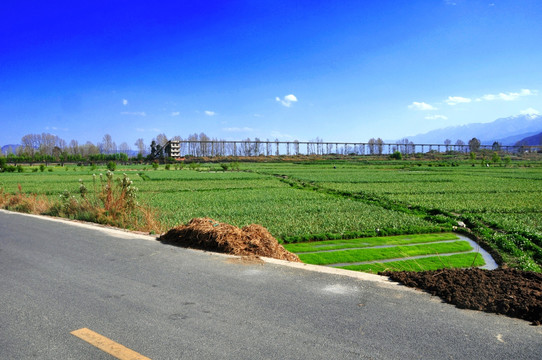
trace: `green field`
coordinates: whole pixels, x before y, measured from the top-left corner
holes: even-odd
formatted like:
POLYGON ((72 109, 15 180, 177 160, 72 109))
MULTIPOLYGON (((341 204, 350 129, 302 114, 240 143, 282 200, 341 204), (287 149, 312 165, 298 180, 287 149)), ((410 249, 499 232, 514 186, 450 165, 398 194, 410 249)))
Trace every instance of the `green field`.
POLYGON ((481 266, 485 265, 485 261, 481 255, 474 252, 470 244, 466 241, 459 240, 458 235, 451 233, 407 235, 385 237, 378 237, 343 240, 320 241, 289 244, 284 245, 286 249, 297 254, 304 263, 332 266, 352 270, 369 272, 411 270, 417 271, 438 269, 447 267, 454 268, 460 267, 481 266))
MULTIPOLYGON (((542 262, 542 167, 536 163, 519 162, 507 167, 472 167, 467 162, 454 167, 434 166, 430 163, 346 161, 334 162, 307 162, 241 163, 241 171, 221 171, 218 164, 205 165, 197 171, 186 167, 181 170, 165 170, 163 165, 157 170, 141 165, 120 166, 115 173, 118 177, 125 173, 131 178, 138 189, 138 200, 158 210, 160 219, 165 229, 184 223, 195 217, 209 217, 238 226, 258 223, 268 228, 275 237, 286 243, 321 240, 364 238, 386 235, 449 232, 460 221, 466 223, 472 233, 500 254, 509 266, 538 271, 542 262)), ((65 167, 49 167, 54 171, 34 172, 27 166, 22 173, 0 173, 0 189, 5 193, 17 193, 19 184, 23 193, 45 195, 55 200, 66 190, 77 196, 80 180, 92 191, 94 174, 105 173, 105 168, 69 166, 65 167)))

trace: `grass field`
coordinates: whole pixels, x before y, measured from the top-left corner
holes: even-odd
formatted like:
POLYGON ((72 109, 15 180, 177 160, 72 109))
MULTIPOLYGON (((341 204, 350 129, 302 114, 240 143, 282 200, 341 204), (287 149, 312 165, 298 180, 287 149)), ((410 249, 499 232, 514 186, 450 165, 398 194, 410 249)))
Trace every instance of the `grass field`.
MULTIPOLYGON (((208 171, 164 169, 163 165, 157 170, 142 165, 118 166, 116 177, 126 172, 138 190, 138 200, 157 210, 164 230, 197 217, 209 217, 238 226, 258 223, 268 228, 273 235, 283 242, 301 242, 307 240, 349 239, 363 237, 365 242, 371 242, 368 238, 383 235, 448 232, 460 221, 465 222, 475 236, 499 253, 508 265, 528 270, 540 271, 542 255, 542 167, 536 163, 517 163, 507 167, 473 167, 466 163, 453 167, 438 167, 428 163, 343 161, 336 162, 241 163, 241 171, 218 171, 221 167, 215 163, 205 166, 208 171)), ((22 192, 28 194, 41 194, 56 200, 65 190, 77 196, 80 180, 92 191, 93 174, 105 173, 105 168, 69 167, 48 167, 54 171, 41 172, 24 167, 22 173, 0 173, 0 191, 5 194, 22 192)))

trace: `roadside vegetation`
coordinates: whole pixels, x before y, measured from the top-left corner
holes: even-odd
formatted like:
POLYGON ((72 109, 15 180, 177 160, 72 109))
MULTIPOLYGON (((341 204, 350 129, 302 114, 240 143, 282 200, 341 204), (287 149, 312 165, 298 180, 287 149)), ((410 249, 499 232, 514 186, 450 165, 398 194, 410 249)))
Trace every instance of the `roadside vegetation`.
MULTIPOLYGON (((253 223, 262 224, 277 238, 288 246, 299 245, 346 246, 345 240, 354 238, 369 244, 372 238, 388 235, 444 233, 455 230, 469 235, 490 252, 498 263, 526 270, 540 271, 542 263, 542 165, 537 158, 495 163, 488 167, 479 160, 473 163, 470 158, 408 159, 371 159, 361 156, 312 159, 301 157, 266 162, 258 158, 256 162, 231 161, 224 159, 213 163, 205 162, 133 164, 123 165, 108 159, 101 164, 18 165, 21 169, 0 173, 0 207, 17 211, 63 216, 144 231, 159 233, 197 217, 208 217, 240 227, 253 223), (341 240, 343 245, 327 243, 323 240, 341 240)), ((446 257, 452 267, 473 264, 472 253, 446 257)), ((434 255, 450 252, 443 243, 431 250, 434 255)), ((397 264, 385 263, 386 269, 396 265, 416 268, 411 262, 397 262, 397 264)), ((403 255, 416 248, 404 246, 403 255)), ((417 264, 428 263, 432 260, 416 259, 417 264)), ((334 258, 335 263, 350 262, 334 258)), ((360 270, 366 265, 351 265, 360 270)))

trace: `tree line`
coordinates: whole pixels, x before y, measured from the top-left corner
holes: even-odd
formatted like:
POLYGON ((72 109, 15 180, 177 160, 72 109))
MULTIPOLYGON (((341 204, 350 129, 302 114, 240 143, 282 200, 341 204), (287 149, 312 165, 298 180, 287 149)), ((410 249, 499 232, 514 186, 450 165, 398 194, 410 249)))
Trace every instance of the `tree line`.
MULTIPOLYGON (((175 136, 169 139, 163 132, 152 139, 151 143, 148 147, 142 138, 137 139, 134 145, 137 150, 133 150, 125 141, 118 146, 109 134, 105 134, 100 142, 94 144, 89 141, 80 145, 75 139, 68 142, 56 135, 47 133, 37 134, 28 134, 22 137, 21 144, 14 149, 9 149, 5 154, 8 162, 17 163, 46 163, 53 162, 66 163, 121 161, 119 162, 164 160, 167 156, 167 146, 170 141, 178 141, 181 156, 207 157, 234 156, 252 157, 257 156, 300 155, 327 155, 331 154, 346 155, 382 155, 397 152, 407 155, 419 152, 421 145, 421 152, 434 150, 431 146, 416 144, 406 138, 400 140, 395 143, 386 143, 380 138, 372 138, 366 143, 343 143, 325 142, 320 138, 308 141, 301 142, 297 140, 284 141, 254 138, 237 141, 229 141, 215 138, 211 138, 202 132, 192 134, 184 139, 180 136, 175 136)), ((436 145, 440 153, 441 148, 446 151, 475 152, 479 151, 482 146, 479 139, 473 137, 466 145, 462 140, 458 140, 452 145, 452 140, 446 139, 442 145, 436 145)), ((501 152, 501 145, 496 142, 492 145, 492 150, 501 152)))

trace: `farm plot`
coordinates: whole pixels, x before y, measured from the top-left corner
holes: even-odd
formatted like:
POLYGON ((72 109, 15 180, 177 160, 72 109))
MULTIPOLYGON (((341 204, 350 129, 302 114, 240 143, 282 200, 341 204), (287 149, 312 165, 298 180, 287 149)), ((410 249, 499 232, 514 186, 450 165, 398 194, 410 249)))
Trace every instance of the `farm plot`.
POLYGON ((303 262, 318 265, 324 265, 365 272, 398 271, 406 270, 411 271, 431 270, 446 268, 461 268, 476 267, 485 265, 485 261, 481 255, 473 250, 469 242, 460 240, 457 235, 450 233, 437 234, 410 235, 398 236, 312 242, 292 244, 286 244, 285 248, 289 251, 296 253, 303 262))
POLYGON ((434 225, 418 217, 387 210, 381 207, 362 203, 321 193, 304 191, 293 188, 273 177, 252 173, 195 173, 191 171, 179 171, 168 174, 166 180, 164 172, 148 173, 150 180, 137 182, 141 200, 160 210, 160 218, 167 227, 172 227, 186 222, 195 217, 210 217, 218 221, 241 227, 253 223, 262 224, 277 238, 291 236, 329 232, 338 233, 368 229, 388 228, 392 229, 413 228, 435 229, 434 225))
POLYGON ((458 217, 469 223, 483 240, 501 253, 503 261, 525 270, 541 271, 542 257, 542 167, 473 167, 465 164, 458 167, 400 166, 368 166, 348 164, 342 164, 335 169, 328 165, 313 166, 298 164, 289 168, 277 166, 262 167, 261 172, 287 175, 290 181, 308 188, 337 193, 345 197, 369 199, 371 204, 380 203, 387 207, 406 212, 411 209, 428 214, 451 214, 446 216, 439 215, 434 221, 454 221, 458 217))

